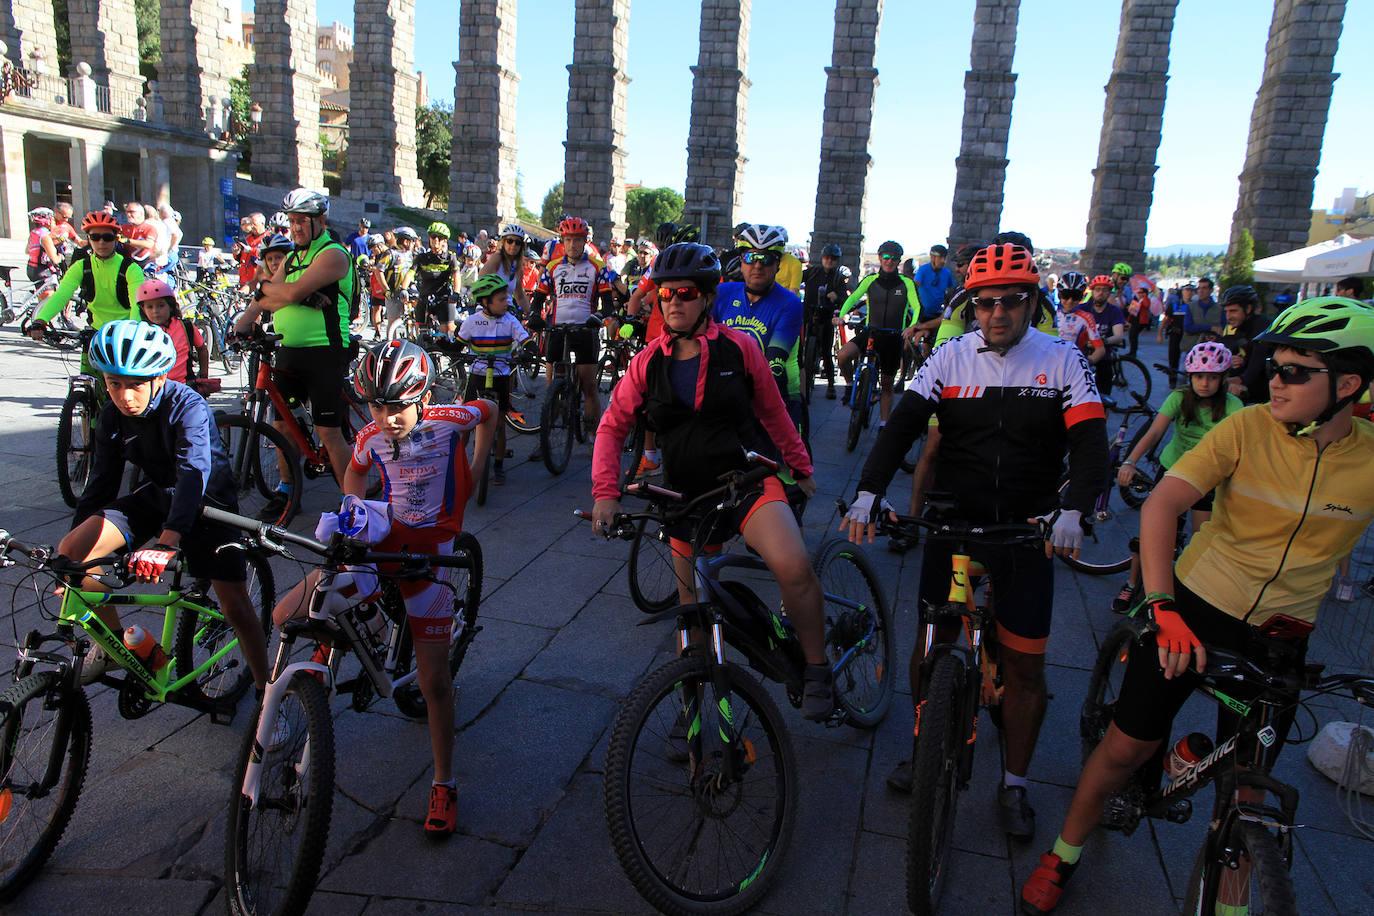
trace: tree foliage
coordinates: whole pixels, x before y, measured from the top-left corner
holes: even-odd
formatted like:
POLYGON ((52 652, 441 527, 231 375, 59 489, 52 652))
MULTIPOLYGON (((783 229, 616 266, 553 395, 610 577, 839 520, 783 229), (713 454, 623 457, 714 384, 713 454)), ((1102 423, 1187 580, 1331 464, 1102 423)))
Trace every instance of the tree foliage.
POLYGON ((140 74, 150 80, 156 80, 158 76, 158 68, 161 58, 160 35, 160 14, 158 0, 135 0, 135 11, 140 67, 140 74))
POLYGON ((685 203, 683 196, 669 187, 649 188, 632 188, 628 193, 626 201, 627 235, 635 237, 651 235, 658 225, 664 222, 678 222, 683 214, 685 203))
POLYGON ((539 221, 541 225, 550 228, 556 228, 564 213, 563 203, 564 193, 564 183, 560 181, 551 187, 544 197, 542 202, 539 221))
POLYGON ((1221 288, 1237 285, 1250 285, 1254 278, 1255 242, 1249 229, 1242 229, 1236 242, 1227 254, 1222 266, 1219 284, 1221 288))
MULTIPOLYGON (((64 76, 71 75, 73 71, 74 63, 72 56, 67 0, 53 0, 55 35, 58 73, 64 76)), ((28 66, 27 62, 23 62, 23 66, 28 66)))
POLYGON ((442 202, 446 205, 450 190, 450 172, 452 141, 452 104, 444 102, 433 101, 416 109, 416 148, 418 176, 425 191, 427 207, 436 207, 442 202))
POLYGON ((230 80, 231 121, 229 127, 231 139, 237 143, 241 169, 251 175, 251 104, 250 67, 245 65, 238 76, 230 80))
POLYGON ((524 198, 523 189, 523 176, 517 170, 515 194, 515 206, 517 218, 523 222, 547 225, 542 223, 539 215, 529 209, 524 198))

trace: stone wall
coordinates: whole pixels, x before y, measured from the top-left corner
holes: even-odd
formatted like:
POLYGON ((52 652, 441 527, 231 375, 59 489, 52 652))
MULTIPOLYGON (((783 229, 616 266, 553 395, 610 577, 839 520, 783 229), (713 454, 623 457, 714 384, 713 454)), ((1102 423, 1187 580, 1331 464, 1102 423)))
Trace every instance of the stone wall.
POLYGON ((628 49, 630 0, 576 0, 572 65, 568 65, 567 138, 565 144, 564 212, 582 217, 590 223, 596 240, 620 236, 625 231, 625 131, 628 76, 625 71, 628 49))
POLYGON ((737 221, 742 192, 748 90, 751 84, 747 76, 751 0, 702 0, 698 63, 693 69, 692 101, 687 149, 688 154, 684 220, 703 225, 703 242, 727 248, 731 243, 731 232, 737 221))
POLYGON ((31 52, 37 50, 42 53, 46 73, 58 74, 54 9, 51 0, 5 0, 0 5, 0 38, 7 46, 6 56, 18 66, 28 69, 31 65, 31 52))
POLYGON ((461 6, 458 62, 453 63, 456 71, 449 215, 452 222, 473 234, 482 227, 494 231, 500 223, 515 219, 516 149, 516 107, 519 76, 515 69, 517 0, 465 0, 461 6))
POLYGON ((314 0, 256 0, 252 81, 252 98, 263 108, 261 127, 253 139, 251 169, 255 182, 287 186, 324 187, 319 117, 319 79, 316 73, 315 55, 316 33, 314 0))
POLYGON ((141 94, 144 81, 139 72, 139 61, 137 27, 133 0, 68 0, 68 16, 73 64, 89 63, 95 81, 119 95, 141 94))
POLYGON ((1012 71, 1019 15, 1019 0, 977 0, 969 69, 965 76, 965 93, 960 152, 956 160, 956 181, 949 241, 951 248, 967 242, 988 240, 998 232, 1002 213, 1008 142, 1015 88, 1016 75, 1012 71))
POLYGON ((423 203, 423 190, 417 176, 415 125, 416 85, 413 56, 415 20, 415 0, 355 0, 353 63, 350 75, 348 156, 343 186, 345 196, 387 204, 418 206, 423 203))
POLYGON ((216 122, 213 112, 207 119, 207 110, 213 105, 221 109, 218 121, 222 131, 229 129, 222 114, 223 102, 230 94, 230 79, 237 76, 223 51, 226 41, 241 40, 241 35, 233 35, 222 4, 215 0, 160 0, 160 29, 162 58, 158 68, 167 121, 177 126, 199 131, 216 122))
POLYGON ((874 63, 884 0, 837 0, 831 66, 826 69, 827 77, 814 226, 810 248, 811 261, 818 262, 821 248, 830 243, 840 244, 845 252, 842 261, 857 272, 861 265, 864 243, 863 228, 866 211, 866 186, 872 161, 869 151, 873 111, 879 75, 874 63))
POLYGON ((1143 269, 1146 229, 1151 206, 1167 86, 1168 51, 1178 0, 1123 0, 1119 33, 1112 74, 1106 86, 1106 100, 1084 249, 1079 259, 1084 271, 1091 274, 1108 272, 1116 262, 1125 262, 1137 269, 1143 269))
POLYGON ((1338 76, 1333 71, 1334 57, 1342 30, 1346 0, 1276 0, 1270 27, 1263 76, 1252 112, 1245 163, 1231 233, 1233 246, 1243 228, 1251 230, 1257 258, 1305 247, 1310 227, 1313 191, 1334 83, 1338 76))

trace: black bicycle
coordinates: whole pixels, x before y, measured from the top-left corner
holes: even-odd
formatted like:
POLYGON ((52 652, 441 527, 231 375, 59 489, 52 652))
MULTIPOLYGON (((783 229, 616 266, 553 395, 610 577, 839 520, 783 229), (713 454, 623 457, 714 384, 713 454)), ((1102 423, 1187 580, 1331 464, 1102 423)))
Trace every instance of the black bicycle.
MULTIPOLYGON (((545 393, 540 419, 539 431, 542 460, 550 473, 556 476, 563 474, 570 460, 574 442, 585 442, 587 435, 584 418, 584 399, 576 367, 572 361, 570 348, 565 346, 562 359, 553 362, 553 378, 545 393)), ((602 319, 594 314, 584 326, 600 328, 602 319)))
MULTIPOLYGON (((73 509, 84 492, 93 471, 94 447, 94 432, 100 411, 106 399, 103 381, 92 375, 76 372, 68 378, 68 391, 59 414, 56 444, 57 483, 64 502, 73 509)), ((96 333, 93 328, 71 331, 50 327, 44 333, 44 341, 64 349, 69 347, 83 353, 96 333)))
POLYGON ((864 350, 855 369, 854 380, 850 392, 850 415, 847 428, 846 451, 853 452, 864 429, 870 427, 873 404, 879 400, 880 363, 875 347, 875 338, 880 334, 891 334, 900 333, 895 329, 868 328, 864 350))
POLYGON ((1152 374, 1141 360, 1124 352, 1117 346, 1108 347, 1107 357, 1111 362, 1112 391, 1127 391, 1139 395, 1148 400, 1152 392, 1153 379, 1152 374))

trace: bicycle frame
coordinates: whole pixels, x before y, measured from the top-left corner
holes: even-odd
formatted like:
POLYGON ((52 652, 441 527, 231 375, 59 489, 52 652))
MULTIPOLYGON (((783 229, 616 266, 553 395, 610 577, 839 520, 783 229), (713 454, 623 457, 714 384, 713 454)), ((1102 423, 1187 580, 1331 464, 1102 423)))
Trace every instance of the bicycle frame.
POLYGON ((270 362, 260 354, 254 354, 257 361, 253 388, 246 398, 245 413, 254 421, 267 422, 266 411, 269 403, 277 419, 284 425, 286 434, 307 463, 329 466, 329 458, 323 446, 316 442, 301 425, 272 379, 270 362))

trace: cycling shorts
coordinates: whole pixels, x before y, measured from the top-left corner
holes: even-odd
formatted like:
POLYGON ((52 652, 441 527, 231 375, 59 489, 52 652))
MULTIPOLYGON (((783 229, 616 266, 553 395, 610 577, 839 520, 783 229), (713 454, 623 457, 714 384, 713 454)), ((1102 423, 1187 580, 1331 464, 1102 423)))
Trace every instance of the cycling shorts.
POLYGON ((343 387, 346 382, 350 361, 347 349, 324 347, 283 348, 277 350, 271 378, 289 404, 308 403, 314 425, 324 427, 341 427, 344 408, 343 387))
MULTIPOLYGON (((1157 640, 1151 634, 1141 643, 1133 643, 1112 721, 1126 735, 1141 741, 1163 740, 1169 737, 1173 719, 1197 686, 1199 679, 1192 669, 1183 676, 1166 680, 1159 666, 1157 640)), ((1270 658, 1276 652, 1282 659, 1277 671, 1301 671, 1305 662, 1307 640, 1281 640, 1263 637, 1257 628, 1212 606, 1175 580, 1175 607, 1187 626, 1202 643, 1235 652, 1256 660, 1270 658)), ((1233 734, 1239 720, 1234 713, 1218 705, 1218 740, 1233 734)), ((1276 724, 1279 739, 1269 751, 1276 756, 1291 724, 1294 710, 1289 710, 1276 724)), ((1232 683, 1225 686, 1225 693, 1244 702, 1258 693, 1232 683)))
POLYGON ((445 287, 434 290, 424 290, 420 292, 413 309, 415 321, 421 325, 427 322, 431 315, 439 324, 451 324, 456 322, 457 314, 457 305, 450 298, 449 290, 445 287))
POLYGON ((502 413, 509 412, 511 408, 510 395, 510 375, 494 375, 490 387, 486 383, 486 375, 485 370, 469 374, 463 398, 465 402, 482 398, 486 398, 496 401, 502 413))
MULTIPOLYGON (((1000 645, 1025 654, 1044 656, 1051 627, 1054 590, 1053 562, 1045 556, 1043 548, 1038 544, 1002 547, 975 546, 971 550, 971 557, 982 564, 990 577, 1000 645)), ((941 541, 928 541, 923 552, 919 594, 922 607, 945 605, 948 601, 954 545, 941 541)))
MULTIPOLYGON (((734 509, 720 514, 707 526, 702 543, 706 553, 718 553, 722 545, 737 533, 742 533, 755 512, 760 508, 770 503, 789 504, 782 482, 775 475, 765 479, 761 488, 747 497, 734 509)), ((671 549, 675 555, 690 557, 692 553, 692 542, 700 525, 693 521, 667 526, 666 531, 669 536, 671 549)))
POLYGON ((565 350, 571 350, 571 362, 576 365, 592 365, 597 362, 600 352, 599 329, 579 324, 554 325, 548 331, 547 359, 551 362, 564 360, 565 350))
MULTIPOLYGON (((432 569, 433 582, 427 579, 401 579, 395 583, 405 603, 408 625, 415 643, 447 643, 452 630, 454 595, 446 585, 454 570, 444 567, 432 569)), ((453 537, 451 532, 436 528, 411 528, 393 521, 390 534, 372 548, 378 552, 402 552, 423 553, 447 556, 453 554, 453 537)), ((378 564, 378 574, 384 577, 397 571, 394 564, 378 564)))
POLYGON ((899 332, 879 330, 875 332, 865 327, 855 335, 854 342, 858 349, 861 357, 865 351, 870 333, 874 334, 874 349, 878 359, 881 376, 894 376, 900 371, 902 351, 902 339, 899 332))
MULTIPOLYGON (((244 582, 247 576, 247 566, 244 550, 232 549, 217 552, 219 547, 240 541, 240 532, 236 529, 206 521, 202 519, 179 542, 183 558, 192 577, 229 582, 244 582)), ((171 493, 147 481, 132 492, 120 497, 100 512, 104 519, 119 529, 129 550, 135 550, 160 534, 171 505, 171 493)), ((238 513, 237 501, 230 505, 220 505, 207 499, 206 503, 230 512, 238 513)))

